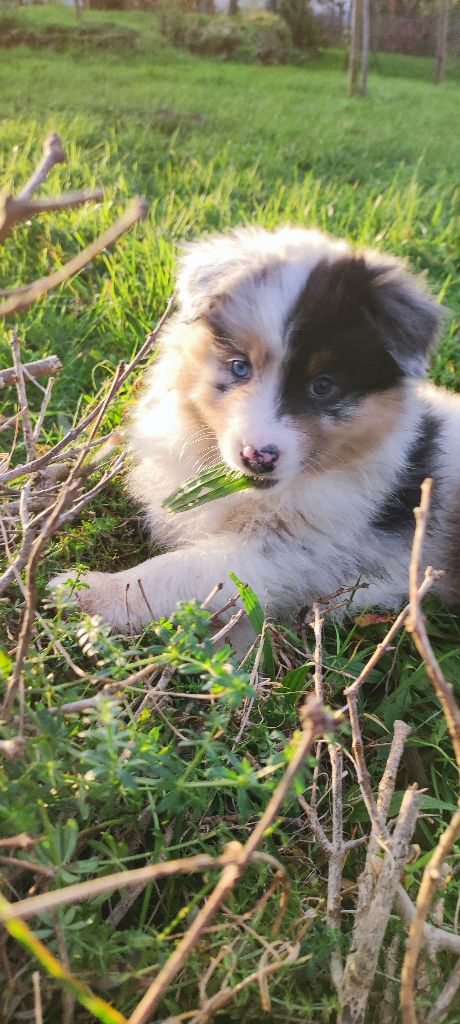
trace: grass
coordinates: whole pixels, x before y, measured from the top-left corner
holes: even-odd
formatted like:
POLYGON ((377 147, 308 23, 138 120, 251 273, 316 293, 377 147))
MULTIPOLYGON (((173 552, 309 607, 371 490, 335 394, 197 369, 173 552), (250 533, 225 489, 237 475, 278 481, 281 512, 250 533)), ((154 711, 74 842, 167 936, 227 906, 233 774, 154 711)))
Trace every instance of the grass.
MULTIPOLYGON (((26 359, 57 352, 64 364, 45 422, 44 442, 51 444, 112 373, 118 359, 130 357, 162 310, 173 287, 178 246, 183 239, 243 222, 274 226, 285 221, 313 225, 408 258, 452 312, 431 372, 437 382, 458 388, 460 291, 458 267, 460 142, 455 129, 459 98, 458 68, 439 89, 432 86, 428 61, 380 54, 373 67, 366 100, 348 100, 342 54, 333 50, 305 67, 262 68, 205 61, 174 50, 158 37, 153 16, 134 12, 84 12, 85 23, 116 23, 142 32, 136 51, 102 56, 76 46, 63 53, 18 48, 1 52, 0 177, 12 189, 26 179, 48 129, 61 132, 70 159, 50 176, 46 191, 101 184, 107 196, 101 205, 32 223, 13 234, 3 252, 0 287, 29 280, 50 270, 106 226, 135 191, 151 200, 150 218, 68 286, 20 318, 26 359)), ((28 739, 23 761, 5 764, 0 781, 0 820, 8 836, 25 830, 40 838, 33 855, 56 871, 55 885, 144 863, 146 858, 218 851, 261 812, 284 761, 286 742, 297 722, 296 706, 310 681, 304 660, 290 649, 293 633, 273 633, 270 654, 281 686, 256 704, 244 734, 237 740, 239 710, 252 688, 248 677, 198 645, 207 635, 206 615, 187 605, 175 623, 146 631, 134 647, 75 615, 42 607, 52 640, 40 625, 27 663, 28 739), (137 693, 77 717, 52 714, 50 708, 94 694, 94 684, 108 676, 123 679, 133 661, 142 665, 150 656, 174 663, 191 702, 171 701, 159 716, 147 710, 136 720, 132 705, 137 693), (193 699, 193 692, 213 689, 222 696, 210 707, 193 699), (88 674, 77 679, 55 642, 88 674), (282 656, 301 673, 286 676, 282 656)), ((145 982, 162 963, 212 883, 205 877, 146 888, 116 930, 110 923, 110 903, 97 900, 32 922, 38 934, 58 956, 63 936, 72 970, 125 1013, 133 1009, 145 982)), ((365 739, 375 782, 379 779, 394 719, 403 716, 413 729, 394 804, 415 773, 426 791, 416 841, 421 849, 406 878, 410 888, 457 799, 457 778, 444 721, 409 639, 403 636, 372 675, 362 705, 365 739)), ((324 893, 325 866, 309 833, 293 822, 299 813, 295 793, 267 844, 287 865, 293 883, 282 936, 301 942, 301 961, 271 982, 272 1022, 334 1021, 336 1011, 328 971, 331 938, 316 910, 324 893)), ((117 483, 49 547, 40 580, 77 565, 115 570, 142 560, 148 549, 137 515, 117 483)), ((208 990, 237 982, 256 968, 262 950, 258 939, 223 915, 161 1004, 163 1016, 195 1007, 204 957, 226 949, 208 990)), ((328 700, 342 703, 343 671, 356 676, 386 627, 328 628, 325 656, 328 700)), ((430 632, 445 671, 455 686, 460 684, 460 621, 431 603, 430 632)), ((31 965, 10 942, 7 953, 16 985, 4 988, 2 1016, 8 1022, 31 1009, 31 965)), ((269 870, 263 865, 252 868, 228 906, 235 914, 250 908, 269 883, 269 870)), ((260 994, 251 986, 223 1011, 222 1021, 261 1021, 260 994)), ((346 779, 346 834, 360 836, 368 820, 351 774, 346 779)), ((26 25, 72 24, 73 11, 53 6, 19 10, 17 15, 26 25)), ((21 601, 13 589, 4 608, 4 676, 17 633, 21 601)), ((266 941, 278 906, 276 893, 250 923, 266 941)), ((62 1019, 60 988, 45 986, 46 1020, 62 1019)), ((455 870, 445 884, 446 922, 453 924, 457 894, 455 870)), ((11 363, 6 329, 0 326, 0 366, 11 363)), ((114 423, 135 394, 131 384, 111 415, 114 423)), ((362 856, 358 850, 346 864, 346 878, 354 880, 362 856)), ((329 791, 325 783, 321 793, 326 826, 329 822, 329 791)), ((31 879, 20 875, 14 890, 23 895, 31 879)), ((458 1001, 448 1020, 460 1021, 458 1001)), ((93 1019, 82 1009, 76 1021, 93 1019)))

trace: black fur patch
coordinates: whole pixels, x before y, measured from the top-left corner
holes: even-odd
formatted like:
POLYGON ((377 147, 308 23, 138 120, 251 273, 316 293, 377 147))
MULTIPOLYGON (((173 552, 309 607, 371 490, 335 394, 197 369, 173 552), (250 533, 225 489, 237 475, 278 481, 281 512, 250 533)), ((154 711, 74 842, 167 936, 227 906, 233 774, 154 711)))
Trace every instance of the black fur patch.
POLYGON ((281 389, 280 413, 299 414, 317 411, 338 418, 346 418, 363 395, 392 388, 400 382, 405 374, 386 347, 378 326, 374 320, 372 275, 363 258, 347 257, 331 263, 323 260, 314 268, 286 326, 289 336, 289 347, 281 389), (330 376, 338 386, 330 398, 317 398, 309 392, 309 385, 315 377, 322 374, 330 376))
POLYGON ((432 413, 427 412, 420 422, 417 436, 407 454, 405 463, 401 469, 398 481, 394 489, 388 496, 372 518, 371 525, 380 531, 395 532, 414 527, 414 508, 420 504, 421 484, 426 477, 435 476, 440 451, 439 444, 439 422, 432 413))

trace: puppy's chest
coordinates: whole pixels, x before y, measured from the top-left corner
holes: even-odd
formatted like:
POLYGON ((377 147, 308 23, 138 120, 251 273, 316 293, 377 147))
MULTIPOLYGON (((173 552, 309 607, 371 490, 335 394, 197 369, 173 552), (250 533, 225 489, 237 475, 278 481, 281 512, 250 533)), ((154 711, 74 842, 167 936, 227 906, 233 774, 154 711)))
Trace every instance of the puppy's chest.
POLYGON ((313 510, 280 503, 273 508, 268 502, 260 505, 242 502, 222 516, 217 515, 213 522, 213 510, 209 510, 206 526, 211 530, 235 533, 243 543, 252 540, 266 553, 278 549, 305 552, 311 558, 316 554, 321 559, 335 548, 351 551, 357 547, 359 539, 363 540, 363 532, 370 537, 369 516, 351 508, 322 510, 318 507, 313 510))
POLYGON ((279 505, 274 509, 241 507, 231 510, 222 522, 214 524, 214 531, 234 532, 236 545, 254 546, 273 564, 289 563, 293 570, 304 568, 319 575, 321 579, 334 581, 336 574, 357 575, 364 574, 368 577, 379 577, 388 570, 391 576, 398 571, 398 565, 405 563, 410 541, 405 531, 382 534, 372 526, 373 504, 361 501, 348 501, 344 492, 335 502, 328 505, 304 502, 301 507, 279 505))

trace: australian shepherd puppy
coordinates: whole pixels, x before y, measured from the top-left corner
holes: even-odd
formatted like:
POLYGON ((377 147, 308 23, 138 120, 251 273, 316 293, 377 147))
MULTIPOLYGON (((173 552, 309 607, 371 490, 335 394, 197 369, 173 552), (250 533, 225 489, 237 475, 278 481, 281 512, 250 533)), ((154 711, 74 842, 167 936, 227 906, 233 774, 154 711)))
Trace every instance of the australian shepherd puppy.
POLYGON ((424 382, 429 350, 438 336, 440 309, 421 284, 393 259, 370 252, 355 253, 348 244, 309 230, 282 228, 274 232, 247 228, 190 245, 183 260, 178 285, 178 311, 161 333, 159 354, 148 374, 129 429, 132 458, 128 481, 131 494, 144 508, 154 542, 163 552, 135 567, 113 574, 89 572, 78 597, 83 609, 100 615, 119 631, 174 612, 178 602, 189 599, 203 600, 218 582, 224 585, 216 600, 218 607, 235 592, 229 570, 251 585, 271 616, 284 618, 341 587, 365 582, 367 589, 356 589, 353 608, 397 609, 406 598, 415 507, 424 477, 434 477, 433 509, 425 549, 426 562, 447 571, 436 589, 445 603, 460 601, 460 398, 424 382), (220 461, 253 477, 255 487, 175 515, 163 509, 163 500, 188 478, 220 461))

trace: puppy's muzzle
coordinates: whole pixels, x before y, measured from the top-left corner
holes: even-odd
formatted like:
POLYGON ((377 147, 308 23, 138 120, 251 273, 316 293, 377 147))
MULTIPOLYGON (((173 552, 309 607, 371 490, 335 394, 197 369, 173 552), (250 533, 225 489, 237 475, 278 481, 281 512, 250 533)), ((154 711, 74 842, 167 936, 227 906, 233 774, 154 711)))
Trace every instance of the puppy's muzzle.
POLYGON ((255 474, 267 474, 273 472, 280 455, 279 450, 275 445, 267 445, 257 450, 254 446, 248 445, 243 445, 241 452, 241 459, 246 469, 255 474))

